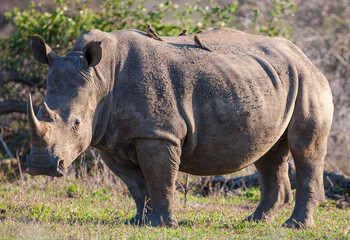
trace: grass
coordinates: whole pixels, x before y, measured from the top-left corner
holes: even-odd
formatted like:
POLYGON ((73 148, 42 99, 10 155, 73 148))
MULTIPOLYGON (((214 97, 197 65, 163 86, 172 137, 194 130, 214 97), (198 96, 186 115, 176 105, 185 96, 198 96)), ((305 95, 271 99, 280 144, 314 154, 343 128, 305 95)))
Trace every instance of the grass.
POLYGON ((180 190, 176 195, 176 207, 175 212, 180 226, 176 228, 158 227, 159 228, 131 226, 125 225, 124 222, 135 214, 135 205, 124 185, 118 180, 113 177, 105 177, 101 174, 96 176, 77 179, 72 175, 61 179, 46 177, 30 177, 10 183, 4 181, 0 183, 0 210, 6 210, 0 213, 0 239, 297 239, 350 239, 349 223, 350 215, 350 209, 337 209, 333 200, 325 203, 317 209, 314 215, 317 227, 313 229, 301 230, 282 228, 282 224, 291 215, 292 205, 282 210, 280 214, 272 224, 250 222, 246 223, 241 221, 253 212, 258 203, 259 195, 258 189, 249 189, 245 192, 231 193, 213 193, 206 197, 190 194, 187 198, 187 204, 184 203, 184 196, 180 190))

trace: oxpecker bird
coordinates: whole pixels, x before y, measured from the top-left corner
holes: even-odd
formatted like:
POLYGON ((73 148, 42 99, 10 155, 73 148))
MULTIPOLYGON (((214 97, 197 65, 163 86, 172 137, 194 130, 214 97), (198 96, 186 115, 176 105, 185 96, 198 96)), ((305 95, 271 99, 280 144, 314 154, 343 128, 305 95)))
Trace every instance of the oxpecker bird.
POLYGON ((187 36, 187 29, 184 29, 179 36, 187 36))
POLYGON ((151 26, 152 25, 148 23, 147 26, 147 33, 151 38, 161 41, 163 41, 152 28, 151 26))
POLYGON ((198 35, 195 35, 194 37, 195 45, 198 47, 206 50, 212 52, 212 51, 205 46, 201 41, 198 35))

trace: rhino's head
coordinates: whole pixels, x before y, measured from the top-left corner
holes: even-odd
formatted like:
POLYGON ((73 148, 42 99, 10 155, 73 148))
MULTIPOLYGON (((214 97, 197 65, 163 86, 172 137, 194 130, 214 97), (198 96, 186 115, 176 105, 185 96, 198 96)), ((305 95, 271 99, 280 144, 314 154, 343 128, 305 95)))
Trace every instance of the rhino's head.
POLYGON ((102 88, 101 83, 97 82, 96 72, 93 67, 100 62, 102 55, 102 51, 99 42, 89 42, 83 49, 83 51, 72 51, 65 57, 60 57, 56 55, 40 36, 36 35, 32 37, 32 48, 34 56, 37 60, 50 66, 49 72, 47 76, 47 94, 45 100, 36 118, 33 109, 31 96, 29 95, 27 104, 28 116, 32 146, 30 153, 27 157, 27 172, 32 175, 39 175, 62 176, 68 167, 91 143, 95 121, 96 108, 99 101, 98 96, 99 89, 102 88))

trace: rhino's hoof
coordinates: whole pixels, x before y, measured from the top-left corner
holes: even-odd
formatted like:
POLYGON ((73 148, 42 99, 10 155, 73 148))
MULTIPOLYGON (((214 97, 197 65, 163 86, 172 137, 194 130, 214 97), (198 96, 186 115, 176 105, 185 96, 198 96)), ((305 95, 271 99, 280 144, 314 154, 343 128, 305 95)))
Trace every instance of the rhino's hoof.
POLYGON ((282 226, 282 227, 293 228, 300 229, 307 228, 311 228, 315 227, 315 224, 312 218, 312 220, 300 220, 302 221, 289 218, 282 226))
POLYGON ((256 218, 255 220, 252 213, 251 215, 242 220, 242 222, 247 222, 256 221, 256 218))
POLYGON ((156 227, 166 226, 169 227, 178 227, 178 223, 175 217, 169 217, 164 220, 162 217, 157 216, 153 216, 148 219, 148 222, 151 226, 156 227))
POLYGON ((154 222, 150 221, 150 225, 153 227, 163 227, 161 226, 172 227, 177 228, 179 226, 177 222, 178 221, 166 221, 166 222, 152 221, 154 222))
POLYGON ((163 218, 156 217, 152 217, 148 218, 148 217, 143 218, 139 217, 134 217, 129 220, 126 221, 125 224, 128 225, 142 226, 149 225, 153 227, 165 226, 170 227, 178 227, 178 225, 177 221, 171 218, 170 220, 169 218, 165 221, 161 219, 163 218))
POLYGON ((252 214, 243 220, 243 222, 260 222, 269 223, 273 222, 274 218, 275 218, 274 215, 270 214, 271 215, 258 214, 254 213, 252 214))

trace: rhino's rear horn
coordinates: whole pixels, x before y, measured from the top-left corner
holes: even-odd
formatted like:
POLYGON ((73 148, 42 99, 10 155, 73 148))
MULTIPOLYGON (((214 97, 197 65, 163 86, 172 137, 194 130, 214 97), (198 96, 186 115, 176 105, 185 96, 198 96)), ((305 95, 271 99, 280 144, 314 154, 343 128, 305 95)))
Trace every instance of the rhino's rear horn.
POLYGON ((42 113, 42 118, 48 120, 53 120, 54 118, 55 113, 49 108, 45 101, 44 101, 42 105, 42 110, 41 115, 42 113))
POLYGON ((32 137, 32 143, 35 145, 42 145, 44 136, 45 136, 47 128, 45 123, 38 120, 35 115, 33 108, 32 99, 30 94, 28 95, 27 108, 27 112, 30 129, 31 139, 32 137))

